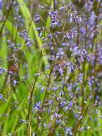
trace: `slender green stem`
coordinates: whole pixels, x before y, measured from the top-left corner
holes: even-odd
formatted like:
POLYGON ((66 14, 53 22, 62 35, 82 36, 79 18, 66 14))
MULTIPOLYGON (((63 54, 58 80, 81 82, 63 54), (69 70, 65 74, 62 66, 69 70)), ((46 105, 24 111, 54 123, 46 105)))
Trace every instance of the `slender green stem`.
MULTIPOLYGON (((34 80, 34 83, 33 83, 30 95, 29 102, 28 115, 28 119, 27 132, 28 130, 27 135, 30 136, 31 136, 32 132, 32 126, 31 128, 32 124, 31 126, 32 114, 32 108, 33 100, 32 102, 33 98, 33 95, 35 87, 38 77, 37 75, 34 80)), ((38 66, 38 71, 37 69, 38 73, 40 69, 41 59, 40 60, 38 66)), ((40 56, 40 59, 42 55, 42 50, 40 56)))

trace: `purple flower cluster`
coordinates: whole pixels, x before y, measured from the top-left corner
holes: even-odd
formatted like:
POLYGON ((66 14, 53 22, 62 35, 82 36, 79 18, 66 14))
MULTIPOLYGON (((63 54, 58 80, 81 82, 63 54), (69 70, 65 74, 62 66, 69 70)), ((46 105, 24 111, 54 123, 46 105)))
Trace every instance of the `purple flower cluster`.
MULTIPOLYGON (((0 76, 3 76, 5 72, 7 75, 7 80, 5 77, 5 81, 9 84, 10 82, 10 88, 15 94, 13 99, 18 103, 22 102, 17 110, 18 110, 24 105, 23 112, 20 114, 19 123, 23 123, 27 124, 28 130, 30 129, 34 130, 34 135, 46 135, 50 136, 55 135, 68 135, 70 136, 79 134, 80 136, 82 131, 86 131, 90 130, 91 133, 91 123, 87 123, 94 120, 98 127, 98 121, 94 119, 94 115, 97 115, 98 106, 102 104, 102 48, 101 32, 102 24, 102 4, 101 0, 94 1, 88 0, 90 1, 73 0, 66 3, 66 1, 60 2, 53 0, 52 4, 54 9, 45 5, 43 6, 48 8, 38 9, 37 13, 34 17, 26 28, 25 24, 25 19, 22 17, 20 8, 19 3, 13 2, 14 9, 17 6, 14 21, 14 27, 15 25, 19 36, 23 39, 27 47, 22 48, 22 45, 19 45, 14 37, 12 36, 11 40, 8 41, 8 58, 7 70, 2 66, 0 66, 0 76), (40 43, 42 40, 42 49, 37 48, 32 46, 32 40, 30 36, 30 29, 31 25, 30 23, 35 23, 38 36, 34 36, 34 44, 40 43), (46 57, 48 64, 43 63, 46 57), (24 95, 24 99, 25 105, 21 100, 24 95), (43 14, 42 10, 47 10, 43 14), (61 3, 58 5, 55 3, 61 3), (22 118, 23 115, 25 119, 22 118), (21 91, 19 94, 19 90, 21 91), (61 7, 59 6, 64 5, 61 7)), ((4 96, 1 92, 0 97, 0 101, 4 99, 4 96)), ((29 7, 32 6, 28 3, 29 7)), ((8 35, 8 39, 10 38, 8 35)))
MULTIPOLYGON (((101 53, 102 55, 101 46, 101 42, 97 39, 98 37, 100 27, 98 22, 102 18, 100 14, 102 9, 97 9, 99 13, 97 15, 93 8, 93 2, 89 1, 84 4, 83 9, 84 12, 80 12, 80 10, 76 10, 78 5, 71 4, 62 7, 57 10, 52 11, 48 14, 51 19, 49 33, 45 25, 45 30, 48 34, 45 36, 43 45, 45 50, 47 51, 48 59, 50 63, 50 75, 47 75, 48 81, 48 86, 43 93, 46 92, 46 97, 43 102, 43 107, 44 111, 43 114, 46 115, 46 111, 49 110, 49 115, 52 121, 56 119, 55 127, 57 122, 60 128, 63 123, 67 125, 66 120, 68 119, 64 112, 70 116, 69 112, 73 112, 74 116, 72 118, 73 122, 69 128, 65 130, 68 134, 76 133, 77 129, 75 128, 75 124, 77 128, 77 122, 81 122, 83 119, 84 109, 87 115, 87 102, 91 100, 93 105, 97 101, 100 105, 100 90, 101 85, 97 86, 97 83, 101 84, 99 79, 95 77, 98 73, 95 73, 97 68, 101 67, 102 63, 101 62, 101 53), (51 104, 49 101, 50 98, 53 102, 51 104), (51 109, 52 106, 52 111, 51 109)), ((51 123, 49 128, 54 130, 54 125, 53 127, 51 123)), ((79 131, 84 131, 84 126, 82 130, 81 127, 79 131)), ((97 3, 101 4, 100 1, 97 3)), ((45 70, 46 73, 46 67, 45 70)), ((88 127, 90 126, 85 126, 88 127)), ((53 132, 48 132, 51 133, 53 132)), ((43 119, 43 115, 42 116, 43 119)))

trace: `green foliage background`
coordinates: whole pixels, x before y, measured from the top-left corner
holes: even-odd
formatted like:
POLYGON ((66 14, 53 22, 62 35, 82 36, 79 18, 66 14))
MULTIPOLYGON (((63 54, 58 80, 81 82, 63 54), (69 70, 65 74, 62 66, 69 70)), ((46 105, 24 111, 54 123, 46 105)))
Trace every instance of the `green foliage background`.
MULTIPOLYGON (((0 92, 3 96, 3 97, 0 101, 0 135, 3 136, 8 136, 12 135, 13 136, 17 136, 34 135, 34 133, 37 133, 37 136, 47 136, 49 132, 48 125, 46 130, 42 131, 43 127, 42 124, 36 124, 38 123, 38 119, 37 114, 39 113, 32 113, 32 109, 29 105, 29 100, 31 96, 31 92, 33 93, 33 97, 32 97, 34 101, 32 102, 31 106, 36 103, 44 100, 44 97, 46 92, 42 93, 39 87, 39 83, 42 83, 42 85, 47 87, 47 82, 46 75, 51 73, 50 72, 49 68, 47 71, 43 71, 43 66, 44 66, 49 63, 48 62, 48 50, 44 50, 42 47, 43 43, 42 39, 38 36, 38 31, 36 30, 37 26, 32 19, 32 13, 34 13, 38 12, 41 16, 44 21, 45 24, 47 29, 50 29, 50 23, 51 21, 48 15, 49 7, 53 7, 53 1, 51 0, 41 0, 35 1, 36 5, 37 6, 41 4, 41 5, 45 6, 43 10, 38 7, 34 8, 32 12, 30 8, 31 4, 32 5, 31 1, 17 0, 20 6, 20 13, 23 17, 24 21, 24 29, 26 29, 29 37, 32 42, 32 45, 29 49, 26 45, 26 42, 24 38, 22 38, 19 34, 19 32, 24 30, 17 29, 15 26, 14 15, 15 17, 15 12, 12 7, 10 12, 5 9, 6 5, 1 12, 2 16, 5 16, 4 21, 0 21, 0 67, 6 69, 8 72, 8 62, 7 58, 10 53, 12 53, 8 46, 7 40, 9 39, 14 42, 14 43, 16 47, 20 52, 19 57, 18 55, 18 60, 22 60, 21 61, 19 68, 19 73, 20 77, 23 77, 27 72, 28 78, 25 80, 20 80, 20 82, 16 87, 16 89, 12 89, 11 85, 7 82, 6 77, 6 73, 4 72, 0 76, 0 92), (22 67, 26 64, 28 65, 27 69, 22 67), (38 72, 39 77, 34 75, 38 72), (30 118, 28 114, 28 113, 32 114, 30 118), (30 119, 30 124, 28 128, 29 121, 30 119)), ((75 135, 88 136, 101 136, 102 134, 102 107, 101 105, 96 108, 96 107, 92 106, 92 109, 90 106, 90 111, 87 115, 85 111, 85 113, 84 118, 82 122, 83 126, 88 125, 89 129, 85 131, 81 131, 77 133, 76 129, 73 131, 75 131, 75 135), (97 121, 97 123, 96 124, 93 120, 94 117, 97 121), (92 119, 92 120, 89 118, 91 113, 92 119)), ((67 123, 68 127, 75 127, 75 122, 77 125, 77 120, 75 120, 72 109, 68 112, 63 115, 68 117, 67 123)), ((57 132, 59 132, 59 135, 63 136, 65 135, 62 128, 56 126, 56 130, 54 135, 58 136, 57 135, 57 132)), ((47 114, 49 113, 45 113, 41 115, 43 119, 46 117, 46 121, 44 122, 50 123, 50 116, 47 114)), ((76 81, 75 77, 79 72, 77 69, 72 77, 73 82, 75 79, 76 81)), ((60 8, 63 3, 63 1, 59 0, 58 2, 57 9, 59 6, 60 8)), ((101 29, 98 35, 98 40, 100 40, 102 36, 102 31, 101 29)), ((86 62, 85 69, 86 73, 89 70, 89 66, 86 62)), ((87 110, 87 108, 90 104, 92 102, 88 101, 84 110, 87 110)), ((52 120, 50 127, 54 125, 56 120, 52 120)), ((82 99, 81 97, 74 101, 76 101, 80 102, 82 99)), ((10 2, 9 0, 4 2, 4 6, 5 5, 10 2)), ((99 68, 98 64, 95 68, 95 69, 99 69, 99 68)), ((53 84, 53 76, 50 82, 53 84)), ((86 80, 87 79, 89 75, 85 75, 86 80)), ((88 92, 89 87, 87 85, 86 87, 88 92)), ((66 0, 65 2, 66 4, 70 1, 66 0)), ((66 28, 70 28, 69 24, 66 28)), ((97 72, 93 74, 97 76, 97 72)), ((96 10, 95 5, 94 6, 94 10, 96 10)), ((41 26, 44 24, 42 23, 39 25, 41 26)), ((47 31, 46 33, 42 35, 47 35, 47 31)), ((63 114, 60 110, 59 113, 63 114)), ((100 21, 100 24, 102 24, 102 21, 100 21)), ((87 96, 88 94, 89 93, 84 94, 87 96)), ((65 125, 63 122, 63 126, 65 125)), ((74 59, 73 57, 72 60, 74 59)), ((77 108, 76 111, 77 113, 77 108)))

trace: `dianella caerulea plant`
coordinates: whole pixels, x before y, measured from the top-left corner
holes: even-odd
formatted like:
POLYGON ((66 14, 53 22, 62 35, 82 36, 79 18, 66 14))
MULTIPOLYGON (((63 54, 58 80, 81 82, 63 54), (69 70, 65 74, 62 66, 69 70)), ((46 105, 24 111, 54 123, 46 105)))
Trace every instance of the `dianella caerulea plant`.
POLYGON ((0 0, 0 5, 0 135, 4 136, 8 135, 27 136, 80 136, 78 135, 87 136, 96 135, 101 136, 102 130, 102 107, 101 109, 102 101, 102 28, 102 0, 84 0, 86 1, 78 0, 67 0, 63 1, 53 0, 47 1, 39 0, 35 1, 31 0, 9 0, 5 1, 0 0))

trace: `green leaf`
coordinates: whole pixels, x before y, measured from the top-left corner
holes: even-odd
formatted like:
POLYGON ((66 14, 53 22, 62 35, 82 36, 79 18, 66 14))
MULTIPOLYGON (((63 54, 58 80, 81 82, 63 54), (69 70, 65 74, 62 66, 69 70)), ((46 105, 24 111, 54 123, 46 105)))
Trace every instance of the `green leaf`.
POLYGON ((32 41, 34 40, 34 37, 37 41, 38 47, 42 50, 42 54, 44 56, 43 59, 44 63, 47 64, 48 64, 48 62, 45 51, 43 50, 42 49, 42 45, 43 43, 41 39, 40 37, 39 39, 38 33, 36 29, 36 25, 35 25, 34 21, 33 21, 28 8, 27 7, 24 1, 22 0, 18 0, 18 2, 20 6, 21 11, 25 19, 25 22, 28 33, 32 41))

